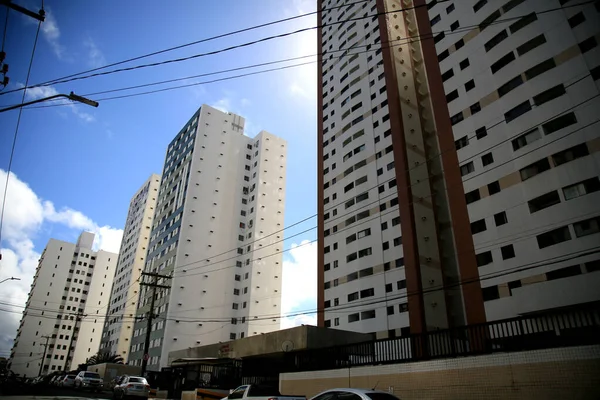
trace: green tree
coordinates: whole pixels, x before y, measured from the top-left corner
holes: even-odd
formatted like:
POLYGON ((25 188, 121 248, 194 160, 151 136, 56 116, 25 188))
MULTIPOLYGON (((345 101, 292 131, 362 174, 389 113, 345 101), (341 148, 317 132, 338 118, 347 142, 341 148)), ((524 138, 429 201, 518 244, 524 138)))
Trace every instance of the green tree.
POLYGON ((124 364, 124 360, 120 355, 107 353, 98 352, 98 353, 88 359, 85 364, 89 366, 90 365, 94 365, 106 363, 124 364))

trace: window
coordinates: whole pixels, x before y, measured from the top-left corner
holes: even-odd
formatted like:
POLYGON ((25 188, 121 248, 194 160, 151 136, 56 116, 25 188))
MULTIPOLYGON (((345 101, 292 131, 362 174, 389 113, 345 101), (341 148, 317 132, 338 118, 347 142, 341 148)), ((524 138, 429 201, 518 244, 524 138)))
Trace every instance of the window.
POLYGON ((508 245, 501 247, 501 252, 503 260, 505 260, 510 259, 515 257, 515 253, 513 245, 511 244, 512 245, 508 245))
POLYGON ((555 166, 559 166, 582 157, 589 155, 589 151, 585 142, 570 148, 557 153, 552 156, 555 166))
POLYGON ((473 79, 472 79, 465 83, 465 89, 467 92, 475 88, 475 84, 473 79))
POLYGON ((440 15, 438 13, 438 15, 431 19, 430 24, 431 22, 431 26, 433 26, 438 23, 438 22, 442 20, 441 19, 440 15))
POLYGON ((539 75, 555 67, 557 65, 556 64, 553 58, 549 58, 526 71, 524 73, 528 81, 539 75))
POLYGON ((571 236, 567 225, 542 234, 536 237, 538 243, 538 247, 541 249, 548 247, 570 240, 571 236))
POLYGON ((494 219, 496 226, 500 226, 505 224, 508 223, 506 212, 503 211, 494 215, 494 219))
POLYGON ((354 301, 359 299, 359 293, 357 292, 353 292, 355 293, 348 294, 347 299, 348 297, 348 302, 354 301))
POLYGON ((534 12, 527 15, 520 19, 516 22, 509 26, 509 28, 512 34, 516 33, 519 30, 523 28, 533 22, 537 20, 537 16, 534 12))
POLYGON ((364 311, 359 314, 361 314, 360 316, 361 320, 372 319, 376 318, 376 311, 374 310, 370 310, 368 311, 364 311))
POLYGON ((559 117, 542 125, 542 128, 545 134, 548 135, 553 133, 563 128, 577 123, 576 115, 572 112, 567 114, 566 114, 559 117))
POLYGON ((581 11, 569 18, 569 25, 573 28, 582 23, 585 22, 585 17, 581 11))
POLYGON ((500 87, 498 89, 498 93, 499 97, 501 97, 505 95, 514 89, 522 84, 523 84, 523 80, 520 74, 518 76, 512 79, 500 87))
POLYGON ((442 31, 434 37, 434 45, 445 38, 445 33, 442 31))
POLYGON ((523 56, 524 55, 528 52, 545 43, 546 43, 546 39, 544 35, 542 34, 541 34, 526 42, 520 46, 516 49, 519 56, 523 56))
POLYGON ((395 310, 394 311, 394 306, 387 306, 387 315, 393 315, 395 310))
POLYGON ((371 289, 365 289, 360 291, 360 296, 361 300, 363 298, 373 297, 375 295, 374 290, 374 288, 369 288, 371 289))
POLYGON ((385 289, 386 293, 392 292, 393 290, 393 285, 391 283, 387 283, 385 286, 385 289))
POLYGON ((597 177, 595 177, 566 187, 562 189, 564 194, 565 200, 570 200, 593 192, 600 191, 600 179, 597 177))
POLYGON ((597 42, 594 36, 591 36, 591 37, 579 43, 579 47, 582 54, 596 47, 597 46, 597 42))
POLYGON ((461 70, 463 70, 470 66, 470 63, 468 58, 467 58, 463 60, 459 63, 461 70))
POLYGON ((548 281, 565 278, 581 274, 581 269, 579 265, 576 265, 552 271, 546 273, 546 278, 548 281))
POLYGON ((489 301, 497 299, 499 299, 499 295, 498 286, 491 286, 493 287, 482 288, 482 296, 484 301, 489 301))
POLYGON ((533 101, 536 106, 539 106, 545 103, 563 95, 567 93, 563 84, 560 84, 549 89, 533 97, 533 101))
POLYGON ((581 237, 586 236, 600 232, 600 217, 596 217, 575 223, 573 225, 576 237, 581 237))
POLYGON ((494 162, 493 156, 491 152, 486 154, 481 157, 483 166, 486 166, 494 162))
POLYGON ((469 174, 470 173, 474 172, 474 165, 472 161, 460 167, 461 175, 461 176, 465 176, 469 174))
POLYGON ((542 195, 535 198, 529 201, 528 202, 530 213, 534 213, 536 212, 552 206, 561 202, 560 198, 556 190, 542 195))
POLYGON ((508 33, 505 29, 491 39, 484 45, 486 52, 488 52, 494 47, 508 37, 508 33))
POLYGON ((442 74, 441 77, 442 77, 442 81, 444 82, 454 76, 454 73, 452 68, 442 74))
POLYGON ((348 315, 348 323, 350 323, 355 322, 360 320, 360 318, 359 313, 356 313, 348 315))
POLYGON ((520 170, 521 179, 524 181, 533 177, 551 168, 548 159, 544 157, 544 159, 538 161, 520 170))
POLYGON ((485 219, 482 219, 471 223, 471 232, 473 235, 484 231, 487 229, 485 219))
POLYGON ((506 123, 508 123, 531 110, 531 105, 529 101, 529 100, 526 101, 518 105, 504 114, 506 123))
POLYGON ((451 117, 451 124, 454 125, 462 121, 463 121, 464 117, 462 113, 463 112, 460 112, 451 117))
POLYGON ((452 31, 453 31, 459 28, 460 27, 459 22, 460 21, 456 21, 450 25, 451 32, 452 31))
POLYGON ((483 137, 487 136, 487 130, 485 126, 484 127, 478 128, 476 131, 476 136, 478 140, 482 139, 483 137))
POLYGON ((448 14, 450 14, 453 10, 454 12, 455 8, 454 4, 452 4, 446 8, 447 15, 448 14))
POLYGON ((446 95, 446 99, 447 103, 448 103, 454 100, 459 97, 458 92, 459 91, 455 89, 455 90, 446 95))
POLYGON ((465 194, 466 202, 468 204, 470 204, 481 199, 479 189, 476 189, 472 191, 465 194))
POLYGON ((487 0, 479 0, 473 7, 473 9, 475 13, 481 9, 486 3, 487 5, 487 0))
POLYGON ((463 136, 463 137, 455 141, 455 146, 457 151, 458 150, 462 148, 467 146, 469 144, 469 140, 468 136, 463 136))
POLYGON ((493 262, 492 252, 491 251, 487 251, 476 255, 476 260, 478 268, 479 267, 489 264, 493 262))
POLYGON ((532 143, 538 140, 542 137, 540 131, 536 128, 512 140, 513 151, 515 151, 532 143))
POLYGON ((516 58, 513 52, 511 51, 490 66, 492 73, 493 74, 494 74, 507 65, 511 62, 515 60, 516 58))

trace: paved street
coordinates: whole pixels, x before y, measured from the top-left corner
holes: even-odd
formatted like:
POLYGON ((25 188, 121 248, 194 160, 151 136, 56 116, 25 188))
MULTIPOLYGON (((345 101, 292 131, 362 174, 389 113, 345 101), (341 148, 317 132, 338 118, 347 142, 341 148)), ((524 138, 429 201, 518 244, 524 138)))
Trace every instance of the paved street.
POLYGON ((44 388, 44 390, 36 391, 31 389, 30 393, 19 395, 14 395, 15 393, 9 395, 3 393, 1 396, 3 400, 28 400, 32 399, 39 400, 75 399, 112 399, 112 392, 107 392, 99 393, 69 389, 57 388, 44 388))

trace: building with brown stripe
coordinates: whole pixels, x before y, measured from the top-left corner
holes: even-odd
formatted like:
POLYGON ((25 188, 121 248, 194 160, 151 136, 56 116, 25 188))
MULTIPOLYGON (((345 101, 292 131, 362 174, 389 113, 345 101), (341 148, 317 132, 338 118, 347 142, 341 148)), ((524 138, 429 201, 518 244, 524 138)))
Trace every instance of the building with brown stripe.
POLYGON ((492 0, 466 1, 382 0, 362 2, 319 1, 319 130, 318 134, 319 288, 319 325, 358 332, 373 332, 385 337, 475 323, 553 308, 600 300, 598 262, 600 195, 597 117, 600 105, 598 96, 600 23, 598 4, 577 5, 573 0, 492 0))

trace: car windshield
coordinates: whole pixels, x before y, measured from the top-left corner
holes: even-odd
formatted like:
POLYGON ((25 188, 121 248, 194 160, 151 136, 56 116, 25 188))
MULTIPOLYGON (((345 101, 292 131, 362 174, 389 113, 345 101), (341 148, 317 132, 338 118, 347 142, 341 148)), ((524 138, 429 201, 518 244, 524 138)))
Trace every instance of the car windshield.
POLYGON ((140 383, 147 384, 147 382, 145 378, 139 377, 130 377, 129 380, 129 382, 136 383, 140 383))
POLYGON ((75 379, 76 376, 74 375, 69 375, 65 377, 68 379, 75 379))
POLYGON ((84 375, 85 378, 95 378, 99 379, 100 377, 101 376, 97 373, 90 372, 86 372, 84 375))
POLYGON ((373 400, 399 400, 398 398, 390 394, 384 393, 373 392, 369 393, 366 393, 366 396, 373 400))

